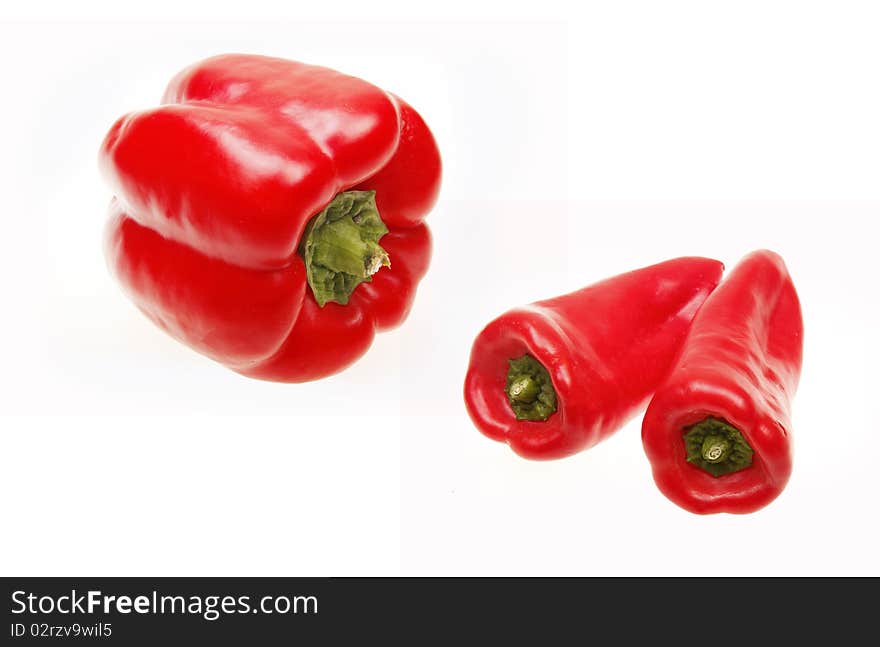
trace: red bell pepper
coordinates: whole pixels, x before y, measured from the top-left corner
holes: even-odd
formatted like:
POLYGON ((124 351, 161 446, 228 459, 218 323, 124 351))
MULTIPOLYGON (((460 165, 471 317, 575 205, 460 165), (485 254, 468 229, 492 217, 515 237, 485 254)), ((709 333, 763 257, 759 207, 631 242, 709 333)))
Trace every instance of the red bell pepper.
POLYGON ((789 479, 792 467, 791 428, 791 401, 798 384, 802 361, 803 324, 798 297, 782 258, 770 251, 756 251, 742 260, 699 310, 678 360, 651 400, 643 422, 642 439, 658 487, 673 502, 694 513, 748 513, 763 507, 778 496, 789 479))
POLYGON ((441 164, 435 141, 421 117, 406 102, 364 81, 324 68, 262 56, 222 55, 199 63, 178 74, 169 84, 160 107, 123 116, 109 131, 100 150, 100 166, 116 193, 106 233, 106 254, 110 268, 134 302, 150 319, 181 342, 236 371, 252 377, 289 382, 313 380, 343 369, 367 351, 376 331, 397 326, 406 317, 430 257, 430 233, 422 221, 434 203, 440 186, 441 164))
POLYGON ((724 268, 720 262, 703 258, 679 258, 623 274, 563 296, 511 310, 487 325, 474 342, 464 388, 467 410, 480 431, 493 440, 505 442, 517 453, 529 459, 557 459, 591 447, 617 430, 644 405, 665 374, 678 351, 696 311, 718 283, 724 268))

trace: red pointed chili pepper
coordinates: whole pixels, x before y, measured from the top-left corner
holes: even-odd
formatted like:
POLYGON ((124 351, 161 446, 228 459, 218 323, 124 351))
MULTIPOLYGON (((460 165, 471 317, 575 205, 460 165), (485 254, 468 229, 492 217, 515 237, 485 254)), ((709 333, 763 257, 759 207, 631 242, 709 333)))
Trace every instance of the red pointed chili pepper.
POLYGON ((668 369, 686 335, 696 311, 720 280, 723 268, 721 262, 703 258, 679 258, 623 274, 563 296, 511 310, 487 325, 474 342, 464 389, 467 410, 480 431, 492 439, 508 443, 513 450, 528 459, 550 459, 564 457, 594 445, 616 431, 643 406, 668 369))
POLYGON ((672 501, 693 513, 747 513, 759 509, 777 497, 788 482, 792 467, 791 434, 791 401, 798 384, 802 360, 803 325, 798 297, 783 260, 775 252, 757 251, 744 258, 702 306, 693 323, 679 358, 651 400, 642 427, 643 442, 658 487, 672 501))
POLYGON ((440 185, 440 157, 433 137, 420 116, 406 102, 366 82, 328 69, 263 56, 225 55, 208 59, 181 72, 167 87, 162 106, 122 117, 110 130, 101 148, 100 165, 116 193, 106 234, 107 263, 135 304, 154 322, 178 340, 234 370, 261 379, 295 382, 317 379, 345 368, 367 350, 376 331, 396 326, 406 317, 430 257, 430 235, 422 220, 435 202, 440 185))

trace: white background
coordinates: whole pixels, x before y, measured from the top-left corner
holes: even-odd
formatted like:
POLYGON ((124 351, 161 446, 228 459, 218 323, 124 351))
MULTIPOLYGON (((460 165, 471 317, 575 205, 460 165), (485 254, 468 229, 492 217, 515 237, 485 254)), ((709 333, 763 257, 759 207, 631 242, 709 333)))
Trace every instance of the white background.
POLYGON ((801 575, 880 575, 878 504, 878 221, 880 210, 880 20, 873 2, 587 2, 576 12, 541 1, 541 15, 508 3, 419 8, 420 3, 380 3, 210 3, 201 8, 154 1, 130 10, 116 3, 75 3, 4 18, 0 31, 3 234, 0 238, 3 368, 0 378, 0 573, 7 575, 354 575, 358 574, 801 575), (171 74, 202 57, 228 51, 263 53, 327 65, 360 76, 405 97, 430 122, 446 163, 441 199, 430 218, 436 254, 408 322, 378 338, 368 355, 342 375, 302 386, 271 385, 237 376, 169 339, 138 314, 105 272, 100 235, 110 194, 96 170, 97 145, 117 115, 156 103, 171 74), (610 440, 576 457, 550 463, 529 463, 477 433, 464 411, 461 390, 471 341, 484 324, 509 307, 568 291, 619 272, 683 254, 716 256, 729 266, 759 246, 784 255, 802 298, 806 330, 805 366, 794 412, 796 455, 793 479, 778 501, 750 516, 694 516, 670 504, 654 487, 635 420, 610 440))

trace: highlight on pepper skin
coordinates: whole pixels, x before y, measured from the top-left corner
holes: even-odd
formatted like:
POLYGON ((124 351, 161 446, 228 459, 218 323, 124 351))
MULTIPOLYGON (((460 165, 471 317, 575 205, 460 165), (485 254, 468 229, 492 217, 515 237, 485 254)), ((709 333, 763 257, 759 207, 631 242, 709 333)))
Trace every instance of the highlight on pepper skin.
POLYGON ((419 114, 402 99, 359 79, 325 68, 270 57, 232 54, 209 58, 182 71, 171 80, 158 107, 125 115, 112 126, 101 147, 98 164, 115 194, 105 232, 105 254, 109 268, 138 309, 172 337, 233 370, 250 377, 283 382, 300 382, 322 378, 344 369, 367 351, 376 332, 396 327, 406 318, 431 256, 431 236, 423 221, 438 197, 441 174, 440 154, 431 132, 419 114))
POLYGON ((643 407, 664 376, 685 337, 694 314, 721 279, 722 263, 706 258, 678 258, 611 278, 575 292, 508 311, 487 325, 474 341, 463 393, 468 412, 478 429, 491 439, 508 444, 518 455, 535 460, 560 459, 591 447, 619 429, 643 407))

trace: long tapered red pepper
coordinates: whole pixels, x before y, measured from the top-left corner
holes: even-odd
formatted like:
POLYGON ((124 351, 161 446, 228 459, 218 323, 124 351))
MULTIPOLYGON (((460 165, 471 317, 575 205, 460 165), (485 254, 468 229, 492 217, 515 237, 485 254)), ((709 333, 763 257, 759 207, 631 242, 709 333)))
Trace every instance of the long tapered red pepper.
POLYGON ((703 258, 679 258, 623 274, 566 295, 512 310, 489 323, 474 341, 464 391, 468 412, 480 431, 492 439, 507 443, 517 453, 530 459, 550 459, 564 457, 594 445, 616 431, 644 405, 665 374, 678 351, 696 311, 719 282, 723 269, 721 262, 703 258))
POLYGON ((367 350, 376 331, 395 327, 406 317, 430 257, 430 234, 422 221, 438 196, 441 166, 435 140, 419 115, 404 101, 361 80, 324 68, 262 56, 222 55, 199 63, 178 74, 169 84, 160 107, 124 116, 111 129, 101 146, 100 166, 116 193, 106 231, 107 263, 137 306, 160 327, 185 344, 240 373, 262 379, 297 382, 320 378, 345 368, 367 350))
POLYGON ((694 513, 745 513, 760 509, 778 496, 788 481, 792 470, 791 429, 791 401, 798 384, 802 360, 803 326, 798 297, 783 260, 775 253, 760 250, 744 258, 702 306, 693 323, 679 358, 653 397, 643 421, 642 440, 658 487, 671 501, 694 513))

